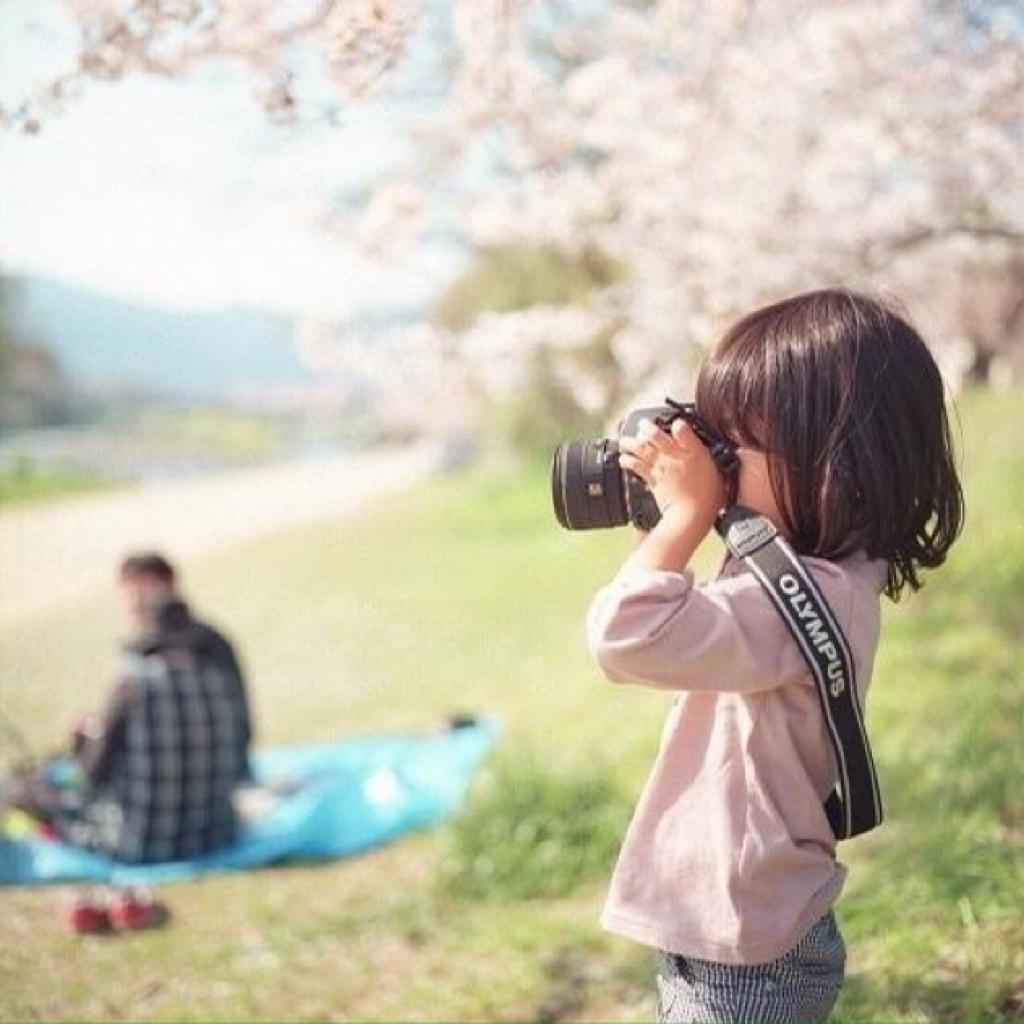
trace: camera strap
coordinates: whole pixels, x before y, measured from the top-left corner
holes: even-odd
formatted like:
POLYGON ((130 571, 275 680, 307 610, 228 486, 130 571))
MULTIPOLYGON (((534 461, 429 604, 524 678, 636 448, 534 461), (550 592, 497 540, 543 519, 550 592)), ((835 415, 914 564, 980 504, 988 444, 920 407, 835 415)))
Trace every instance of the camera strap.
POLYGON ((883 816, 879 787, 857 693, 855 668, 848 644, 826 601, 797 554, 767 518, 748 508, 734 504, 719 517, 716 527, 731 553, 745 563, 765 590, 795 640, 812 675, 838 765, 838 786, 825 801, 825 811, 837 839, 846 839, 867 832, 880 824, 883 816))

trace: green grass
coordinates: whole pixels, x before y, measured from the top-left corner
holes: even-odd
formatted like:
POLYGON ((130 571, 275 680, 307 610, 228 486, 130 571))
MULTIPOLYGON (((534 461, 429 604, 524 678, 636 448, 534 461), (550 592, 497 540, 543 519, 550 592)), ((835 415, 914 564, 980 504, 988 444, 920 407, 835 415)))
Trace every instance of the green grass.
MULTIPOLYGON (((40 1019, 651 1019, 654 996, 651 953, 601 932, 596 920, 615 845, 607 836, 635 797, 655 750, 668 695, 603 684, 585 657, 581 618, 591 593, 619 561, 629 541, 624 534, 567 535, 552 524, 543 472, 471 476, 435 481, 353 523, 299 529, 186 567, 189 593, 241 641, 256 693, 262 742, 274 743, 389 728, 418 728, 450 710, 493 710, 506 721, 502 742, 462 822, 344 863, 262 871, 168 888, 175 924, 165 931, 121 940, 73 940, 59 928, 53 891, 6 891, 0 921, 0 1017, 40 1019), (544 878, 535 856, 542 846, 551 858, 553 879, 544 878), (582 831, 566 810, 581 798, 587 810, 582 831)), ((1024 1021, 1024 684, 1020 641, 1024 623, 1024 394, 963 398, 969 527, 946 567, 904 605, 887 609, 869 716, 889 816, 884 829, 841 848, 851 876, 838 911, 849 949, 848 982, 836 1014, 842 1021, 1024 1021)), ((115 609, 100 600, 5 631, 0 651, 0 701, 42 745, 55 742, 74 709, 97 702, 114 669, 115 609)), ((705 571, 713 567, 713 546, 703 553, 705 571)))
POLYGON ((8 468, 0 470, 0 508, 36 502, 109 488, 116 485, 115 481, 84 472, 72 466, 41 466, 27 459, 18 459, 8 468))
POLYGON ((498 757, 496 768, 486 771, 467 810, 444 831, 445 851, 438 880, 444 892, 464 900, 504 901, 569 895, 586 882, 602 877, 617 850, 631 810, 608 767, 555 771, 532 757, 498 757))
POLYGON ((871 705, 871 726, 886 788, 889 824, 850 849, 851 879, 840 914, 854 955, 854 970, 839 1011, 847 1019, 1020 1020, 1024 1018, 1024 665, 1021 642, 1024 627, 1024 423, 1021 393, 999 396, 970 395, 963 403, 964 473, 968 504, 967 530, 946 565, 906 606, 887 610, 871 705))

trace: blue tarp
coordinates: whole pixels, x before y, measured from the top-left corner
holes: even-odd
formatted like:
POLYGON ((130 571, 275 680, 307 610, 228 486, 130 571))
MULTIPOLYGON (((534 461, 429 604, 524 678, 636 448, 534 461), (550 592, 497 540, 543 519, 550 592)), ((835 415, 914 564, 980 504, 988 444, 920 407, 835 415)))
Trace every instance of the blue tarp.
POLYGON ((256 753, 252 759, 256 781, 278 793, 264 811, 247 820, 235 845, 193 860, 153 865, 127 865, 56 842, 37 839, 0 839, 0 884, 35 884, 63 881, 91 881, 121 884, 154 884, 186 879, 209 872, 238 870, 276 862, 336 858, 367 850, 411 831, 435 825, 459 810, 475 770, 497 737, 498 722, 484 718, 473 724, 432 735, 379 735, 332 743, 281 748, 256 753))

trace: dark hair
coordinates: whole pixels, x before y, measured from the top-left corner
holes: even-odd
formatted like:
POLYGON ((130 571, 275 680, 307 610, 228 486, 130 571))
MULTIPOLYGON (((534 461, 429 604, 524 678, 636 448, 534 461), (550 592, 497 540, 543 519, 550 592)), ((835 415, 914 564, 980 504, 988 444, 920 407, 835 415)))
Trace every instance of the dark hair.
POLYGON ((767 453, 771 485, 795 549, 801 553, 835 560, 859 549, 889 562, 886 594, 896 601, 905 587, 920 588, 919 570, 941 564, 962 526, 964 510, 939 370, 924 341, 906 319, 881 301, 844 289, 828 289, 799 295, 752 312, 728 330, 699 372, 696 399, 699 412, 727 438, 767 453))
POLYGON ((134 553, 124 558, 120 567, 120 575, 121 579, 143 576, 152 577, 172 586, 175 580, 175 570, 169 561, 160 553, 154 551, 134 553))

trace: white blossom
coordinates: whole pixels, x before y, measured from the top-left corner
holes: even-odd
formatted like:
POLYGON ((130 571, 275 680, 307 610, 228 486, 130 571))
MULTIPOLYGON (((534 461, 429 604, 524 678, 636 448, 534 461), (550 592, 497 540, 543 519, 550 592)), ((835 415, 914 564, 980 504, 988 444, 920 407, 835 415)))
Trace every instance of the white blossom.
MULTIPOLYGON (((734 317, 765 301, 802 289, 839 283, 899 291, 931 337, 952 379, 963 373, 965 346, 999 348, 1022 331, 1020 257, 1024 240, 1024 177, 1020 173, 1024 76, 1020 19, 990 4, 956 5, 924 0, 786 0, 771 4, 669 0, 595 6, 590 19, 550 18, 540 32, 537 6, 525 0, 450 0, 451 28, 457 50, 444 109, 425 116, 416 136, 434 151, 406 181, 383 181, 356 232, 376 255, 388 259, 436 221, 430 209, 440 203, 468 245, 491 246, 516 241, 553 246, 570 255, 596 251, 625 268, 625 275, 569 307, 484 314, 460 336, 425 325, 361 344, 344 325, 307 330, 304 346, 350 371, 444 395, 441 406, 464 408, 527 385, 531 354, 546 350, 560 379, 578 388, 584 406, 613 400, 613 392, 579 367, 579 348, 603 336, 625 382, 638 394, 664 386, 685 387, 700 350, 734 317), (500 153, 501 172, 457 191, 451 184, 483 144, 500 153)), ((299 37, 313 44, 342 96, 361 96, 395 66, 428 10, 414 0, 322 0, 284 4, 251 0, 75 0, 83 41, 80 65, 46 95, 5 116, 26 126, 89 77, 117 77, 133 71, 172 74, 209 55, 232 56, 251 66, 265 84, 264 101, 275 116, 288 117, 294 106, 286 50, 299 37)))

